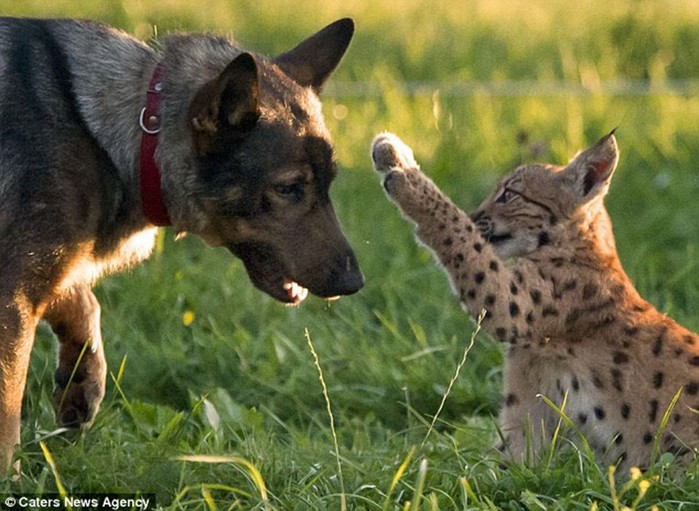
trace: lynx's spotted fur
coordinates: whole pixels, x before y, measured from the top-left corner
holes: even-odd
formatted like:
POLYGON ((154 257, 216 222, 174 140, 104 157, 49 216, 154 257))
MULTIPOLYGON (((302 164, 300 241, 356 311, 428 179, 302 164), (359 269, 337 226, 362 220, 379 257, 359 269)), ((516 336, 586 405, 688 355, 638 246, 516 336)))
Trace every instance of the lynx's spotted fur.
POLYGON ((416 226, 416 235, 440 260, 462 305, 475 317, 484 309, 487 313, 482 326, 495 338, 508 344, 504 372, 504 403, 500 424, 506 439, 505 451, 516 461, 526 461, 529 449, 539 450, 543 438, 550 437, 560 417, 540 398, 544 395, 559 406, 566 400, 564 412, 585 436, 601 462, 643 466, 649 463, 654 444, 689 461, 699 444, 699 337, 660 313, 639 295, 618 260, 610 219, 602 203, 618 160, 618 148, 612 133, 578 155, 566 166, 532 165, 519 167, 501 179, 493 193, 471 217, 454 205, 418 167, 409 148, 393 134, 381 134, 373 141, 372 158, 389 197, 416 226), (670 417, 664 430, 660 423, 667 410, 670 417), (680 399, 671 407, 674 396, 680 399))

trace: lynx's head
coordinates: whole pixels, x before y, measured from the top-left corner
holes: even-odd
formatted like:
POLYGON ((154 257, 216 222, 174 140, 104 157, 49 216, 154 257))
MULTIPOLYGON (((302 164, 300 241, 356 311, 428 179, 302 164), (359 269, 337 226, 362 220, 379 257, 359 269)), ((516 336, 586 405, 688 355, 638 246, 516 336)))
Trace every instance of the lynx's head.
POLYGON ((499 257, 503 259, 525 256, 547 246, 565 247, 571 240, 593 238, 604 251, 615 251, 610 221, 603 204, 603 199, 607 192, 611 178, 618 161, 618 148, 612 132, 593 146, 579 153, 565 166, 549 165, 526 165, 517 168, 499 181, 494 191, 471 216, 485 239, 491 243, 499 257))

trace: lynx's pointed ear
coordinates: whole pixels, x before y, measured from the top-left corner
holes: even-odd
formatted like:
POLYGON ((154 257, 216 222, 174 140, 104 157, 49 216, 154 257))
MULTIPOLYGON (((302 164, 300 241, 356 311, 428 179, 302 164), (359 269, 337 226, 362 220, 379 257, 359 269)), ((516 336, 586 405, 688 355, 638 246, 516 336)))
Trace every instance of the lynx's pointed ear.
POLYGON ((195 144, 198 154, 208 153, 222 137, 242 134, 252 129, 259 117, 259 86, 257 65, 253 56, 248 53, 241 53, 221 73, 218 77, 201 87, 192 101, 189 112, 194 135, 195 144))
POLYGON ((278 56, 274 61, 286 74, 300 85, 312 87, 317 93, 321 91, 323 85, 337 66, 346 51, 354 32, 354 22, 349 17, 336 21, 302 42, 293 49, 278 56))
POLYGON ((583 204, 589 202, 595 198, 606 194, 612 176, 618 162, 619 154, 617 145, 614 135, 614 130, 593 146, 581 152, 573 158, 562 172, 563 186, 569 190, 578 204, 583 204))

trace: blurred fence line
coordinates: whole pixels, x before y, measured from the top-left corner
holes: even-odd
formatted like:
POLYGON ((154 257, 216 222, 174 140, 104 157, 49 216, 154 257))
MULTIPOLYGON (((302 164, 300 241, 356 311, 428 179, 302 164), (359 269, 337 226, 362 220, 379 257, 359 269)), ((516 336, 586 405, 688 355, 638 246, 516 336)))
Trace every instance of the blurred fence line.
POLYGON ((417 81, 383 84, 368 82, 332 82, 327 85, 323 95, 339 98, 346 97, 368 98, 382 96, 388 87, 392 87, 394 92, 398 91, 406 95, 417 96, 432 96, 437 90, 442 97, 467 97, 483 94, 494 96, 514 97, 557 96, 592 96, 596 95, 615 96, 664 96, 668 95, 699 96, 699 80, 669 80, 659 81, 637 80, 615 80, 584 84, 577 82, 553 81, 417 81))

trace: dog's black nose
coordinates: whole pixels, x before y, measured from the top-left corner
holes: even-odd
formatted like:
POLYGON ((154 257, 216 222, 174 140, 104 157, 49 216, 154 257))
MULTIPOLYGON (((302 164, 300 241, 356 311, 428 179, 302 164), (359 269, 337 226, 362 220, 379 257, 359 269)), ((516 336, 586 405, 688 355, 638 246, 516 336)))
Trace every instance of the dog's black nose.
POLYGON ((344 295, 348 295, 353 294, 360 290, 364 285, 364 277, 360 269, 356 258, 354 254, 350 253, 345 258, 344 271, 340 274, 337 282, 338 292, 337 294, 344 295))
POLYGON ((341 278, 338 287, 339 289, 337 294, 344 295, 350 295, 355 293, 364 287, 364 277, 361 271, 358 268, 357 270, 346 274, 341 278))
POLYGON ((353 294, 360 290, 364 285, 364 277, 359 267, 357 260, 352 252, 344 257, 342 261, 331 275, 323 291, 322 296, 328 297, 353 294))

